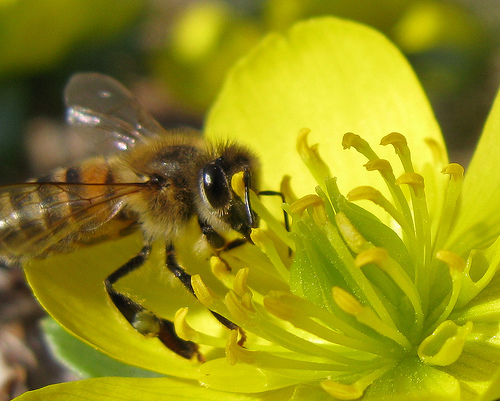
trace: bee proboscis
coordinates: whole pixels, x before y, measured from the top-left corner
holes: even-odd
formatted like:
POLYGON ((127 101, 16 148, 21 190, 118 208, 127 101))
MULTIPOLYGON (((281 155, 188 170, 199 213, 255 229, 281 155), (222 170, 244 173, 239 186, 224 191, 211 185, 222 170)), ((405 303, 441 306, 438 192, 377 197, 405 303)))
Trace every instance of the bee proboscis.
MULTIPOLYGON (((105 288, 113 303, 132 326, 145 335, 158 337, 167 347, 184 358, 204 360, 196 344, 178 337, 171 321, 156 316, 134 301, 114 288, 114 284, 121 278, 142 266, 149 256, 153 242, 161 240, 166 244, 167 256, 166 265, 194 296, 190 275, 177 262, 174 244, 183 234, 189 221, 196 218, 202 234, 213 249, 219 251, 229 247, 222 234, 235 230, 242 235, 230 247, 250 240, 250 231, 259 224, 249 202, 249 190, 257 190, 258 160, 247 148, 231 142, 211 143, 195 130, 166 131, 138 103, 132 94, 123 86, 112 78, 96 73, 82 73, 73 76, 64 90, 68 123, 75 125, 82 125, 88 128, 88 141, 99 148, 101 155, 90 157, 70 167, 56 169, 46 176, 23 183, 0 187, 0 260, 8 264, 15 264, 30 258, 44 258, 54 254, 70 252, 79 248, 133 233, 139 229, 143 234, 144 246, 138 254, 106 278, 105 288), (245 187, 245 198, 240 200, 231 187, 231 176, 243 171, 245 187), (140 320, 146 315, 155 319, 156 332, 141 332, 140 320)), ((219 321, 231 330, 240 328, 222 316, 212 312, 219 321)))

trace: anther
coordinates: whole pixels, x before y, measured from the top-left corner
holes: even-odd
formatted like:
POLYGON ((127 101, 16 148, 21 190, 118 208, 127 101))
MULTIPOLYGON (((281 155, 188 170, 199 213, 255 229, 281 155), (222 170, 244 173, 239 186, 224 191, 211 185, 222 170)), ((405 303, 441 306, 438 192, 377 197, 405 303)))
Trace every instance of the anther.
POLYGON ((397 178, 396 183, 398 185, 406 184, 410 186, 418 193, 418 191, 423 190, 425 186, 424 181, 424 177, 417 173, 403 173, 397 178))
POLYGON ((213 256, 210 260, 211 270, 212 272, 220 281, 225 282, 227 281, 230 275, 230 273, 226 265, 219 257, 213 256))
POLYGON ((187 323, 186 318, 188 311, 188 307, 183 307, 178 310, 175 315, 174 320, 175 330, 178 336, 182 339, 195 342, 199 342, 199 336, 197 331, 195 330, 187 323))
POLYGON ((363 139, 358 135, 351 132, 347 132, 349 133, 344 134, 342 141, 342 145, 344 149, 348 149, 352 147, 361 154, 362 154, 369 160, 375 160, 379 158, 371 148, 367 141, 363 139))
POLYGON ((385 262, 388 260, 388 253, 386 249, 378 247, 374 247, 361 253, 357 255, 354 262, 356 266, 360 268, 366 265, 371 263, 375 264, 380 267, 383 267, 385 262))
POLYGON ((437 259, 447 264, 449 268, 452 275, 455 273, 462 273, 466 266, 466 261, 458 255, 452 252, 445 250, 439 250, 435 255, 437 259))
POLYGON ((392 132, 381 139, 381 145, 393 145, 395 152, 398 156, 404 168, 407 173, 413 172, 413 167, 411 159, 411 153, 409 148, 407 144, 406 138, 401 134, 396 132, 392 132))
POLYGON ((405 168, 405 171, 409 172, 413 170, 406 168, 412 168, 411 165, 410 151, 408 147, 406 138, 401 134, 397 132, 392 132, 381 139, 380 145, 384 146, 391 145, 394 147, 396 153, 400 158, 405 168))
POLYGON ((241 362, 250 364, 255 363, 254 352, 247 350, 240 345, 238 338, 238 331, 233 330, 229 333, 225 349, 227 362, 230 366, 234 366, 236 363, 241 362))
POLYGON ((323 205, 323 200, 318 196, 314 194, 309 194, 299 199, 290 205, 289 211, 293 215, 301 215, 305 210, 311 206, 319 204, 323 205))
POLYGON ((241 268, 237 273, 234 280, 233 285, 233 289, 238 296, 243 297, 246 293, 250 292, 250 291, 247 285, 247 281, 249 272, 249 268, 241 268))
POLYGON ((374 188, 369 186, 361 186, 355 188, 348 193, 346 197, 349 201, 368 200, 383 208, 402 228, 408 235, 412 234, 412 229, 408 224, 404 217, 388 199, 383 196, 381 192, 374 188))
POLYGON ((332 295, 333 299, 339 308, 346 313, 352 316, 357 316, 361 314, 363 310, 363 306, 361 304, 354 296, 342 288, 335 285, 332 289, 332 295))
POLYGON ((460 198, 464 175, 464 168, 460 165, 456 163, 450 163, 442 169, 442 173, 447 174, 450 176, 440 224, 435 243, 436 249, 440 249, 446 242, 455 217, 455 211, 460 198))
POLYGON ((205 284, 199 274, 196 274, 191 277, 191 284, 195 295, 202 305, 209 307, 213 304, 215 295, 205 284))
POLYGON ((364 140, 358 135, 351 132, 347 132, 343 137, 342 141, 342 145, 344 149, 350 149, 351 147, 355 147, 356 149, 360 146, 364 146, 367 142, 364 140))
POLYGON ((406 349, 411 349, 411 345, 407 338, 402 333, 398 331, 393 322, 389 325, 385 322, 381 320, 371 308, 363 306, 353 295, 340 287, 334 286, 332 289, 332 297, 337 306, 344 312, 356 318, 361 323, 373 329, 386 337, 391 339, 406 349))
POLYGON ((355 188, 348 193, 346 197, 349 201, 368 200, 372 201, 376 204, 381 205, 386 200, 381 193, 381 192, 372 187, 368 186, 361 186, 355 188))
POLYGON ((447 165, 447 166, 443 168, 441 172, 445 174, 449 174, 453 180, 458 181, 462 181, 463 179, 464 173, 464 169, 460 164, 456 163, 451 163, 447 165))
POLYGON ((251 292, 249 291, 248 291, 242 295, 241 298, 241 303, 244 308, 251 311, 255 311, 254 307, 253 306, 253 296, 251 292))
POLYGON ((367 162, 364 166, 365 167, 367 171, 393 172, 390 162, 384 159, 377 159, 375 160, 371 160, 367 162))
POLYGON ((324 185, 325 179, 331 176, 330 171, 328 167, 319 154, 318 148, 318 144, 310 146, 307 141, 309 133, 312 131, 308 128, 304 128, 299 131, 299 134, 296 145, 297 146, 297 150, 303 161, 313 175, 316 180, 320 185, 324 185))
POLYGON ((243 322, 247 321, 251 318, 251 314, 256 313, 252 306, 242 302, 240 297, 233 291, 228 291, 225 297, 224 302, 228 309, 230 313, 235 319, 237 321, 241 321, 243 322))
POLYGON ((312 215, 313 219, 318 226, 324 226, 329 221, 324 204, 325 203, 318 203, 313 205, 313 211, 312 215))
POLYGON ((397 132, 393 132, 383 137, 380 142, 381 145, 384 146, 391 144, 395 147, 405 146, 407 145, 407 141, 404 135, 401 134, 397 132))
POLYGON ((357 400, 361 398, 364 392, 364 390, 356 385, 356 383, 350 384, 344 384, 327 379, 320 382, 321 386, 325 392, 339 400, 357 400))
POLYGON ((335 215, 335 219, 338 228, 344 240, 351 250, 356 253, 359 253, 367 249, 371 244, 363 237, 352 223, 348 218, 343 212, 339 212, 335 215))

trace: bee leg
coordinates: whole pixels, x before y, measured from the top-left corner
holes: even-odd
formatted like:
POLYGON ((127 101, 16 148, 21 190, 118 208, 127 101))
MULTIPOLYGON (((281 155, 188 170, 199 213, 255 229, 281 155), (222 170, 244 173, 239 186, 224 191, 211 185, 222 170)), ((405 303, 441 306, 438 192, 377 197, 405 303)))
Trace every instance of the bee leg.
POLYGON ((193 342, 184 340, 177 336, 173 322, 159 317, 122 293, 118 292, 113 286, 118 280, 144 265, 150 254, 151 250, 151 246, 144 246, 138 254, 106 278, 104 282, 106 290, 111 300, 128 322, 141 334, 148 337, 156 337, 168 348, 179 355, 187 359, 192 359, 196 354, 198 361, 203 362, 203 356, 199 353, 197 344, 193 342))
POLYGON ((249 241, 245 238, 239 238, 232 241, 228 242, 211 226, 207 223, 199 219, 198 222, 201 229, 202 233, 213 250, 217 253, 235 248, 249 241))
MULTIPOLYGON (((188 291, 196 297, 194 290, 191 283, 191 275, 186 272, 179 264, 175 255, 175 247, 171 244, 167 246, 166 255, 166 264, 169 269, 181 282, 185 286, 188 291)), ((216 312, 209 310, 217 320, 226 327, 231 330, 238 330, 240 334, 240 339, 238 342, 239 345, 243 345, 246 340, 246 335, 240 327, 223 316, 216 312)))

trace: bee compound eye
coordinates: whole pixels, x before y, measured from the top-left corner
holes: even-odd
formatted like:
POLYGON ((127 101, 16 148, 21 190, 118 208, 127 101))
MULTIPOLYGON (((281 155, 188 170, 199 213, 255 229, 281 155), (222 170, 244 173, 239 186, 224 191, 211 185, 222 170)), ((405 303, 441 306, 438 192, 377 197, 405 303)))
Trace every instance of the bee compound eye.
POLYGON ((221 166, 217 165, 214 163, 210 163, 205 166, 202 171, 203 189, 207 200, 214 209, 218 209, 226 207, 230 203, 231 195, 229 185, 224 171, 221 166))

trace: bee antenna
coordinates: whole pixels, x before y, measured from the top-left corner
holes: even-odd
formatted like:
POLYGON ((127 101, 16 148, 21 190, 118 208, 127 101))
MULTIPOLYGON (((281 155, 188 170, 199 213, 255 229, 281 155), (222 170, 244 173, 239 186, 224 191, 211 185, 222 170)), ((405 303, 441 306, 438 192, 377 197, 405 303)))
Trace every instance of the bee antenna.
POLYGON ((253 228, 257 227, 257 224, 254 213, 251 207, 250 198, 250 189, 251 179, 250 170, 246 167, 243 172, 244 192, 244 197, 245 211, 248 219, 249 227, 253 228))
MULTIPOLYGON (((283 193, 278 191, 266 190, 262 191, 261 191, 257 194, 260 196, 280 196, 283 203, 285 203, 285 197, 283 193)), ((289 217, 286 211, 283 211, 284 215, 284 222, 286 231, 290 232, 290 226, 289 217)))
MULTIPOLYGON (((285 197, 283 193, 278 191, 266 190, 262 191, 261 190, 258 194, 260 197, 261 195, 266 196, 280 196, 283 203, 285 203, 285 197)), ((290 232, 290 225, 289 218, 287 213, 284 209, 283 211, 284 215, 284 220, 285 228, 287 232, 290 232)), ((292 249, 288 247, 288 253, 290 257, 292 254, 292 249)))

